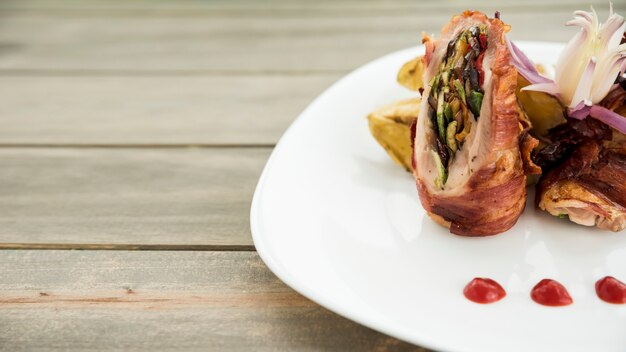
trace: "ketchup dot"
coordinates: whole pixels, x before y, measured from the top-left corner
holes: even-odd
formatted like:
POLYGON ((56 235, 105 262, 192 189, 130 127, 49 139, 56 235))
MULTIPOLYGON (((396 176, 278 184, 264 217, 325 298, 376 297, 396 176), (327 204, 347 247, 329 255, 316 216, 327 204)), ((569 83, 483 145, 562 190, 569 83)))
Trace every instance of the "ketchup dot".
POLYGON ((550 279, 543 279, 531 290, 531 297, 536 303, 547 306, 565 306, 574 302, 565 287, 557 281, 550 279))
POLYGON ((599 298, 606 302, 616 304, 626 304, 626 284, 618 280, 611 276, 607 276, 596 282, 595 287, 597 295, 599 298))
POLYGON ((465 297, 471 301, 482 304, 492 303, 498 301, 507 295, 506 294, 505 290, 494 280, 487 278, 473 278, 465 287, 463 291, 465 297))

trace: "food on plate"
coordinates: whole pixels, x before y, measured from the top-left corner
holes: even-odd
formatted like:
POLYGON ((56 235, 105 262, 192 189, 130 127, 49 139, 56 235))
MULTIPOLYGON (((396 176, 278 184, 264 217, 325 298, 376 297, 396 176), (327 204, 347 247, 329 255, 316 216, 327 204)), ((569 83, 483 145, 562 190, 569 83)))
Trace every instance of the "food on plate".
POLYGON ((540 151, 536 156, 537 162, 543 166, 546 172, 537 186, 536 202, 538 207, 556 216, 567 217, 572 221, 581 225, 592 226, 614 231, 620 231, 626 227, 626 144, 613 141, 613 131, 605 123, 592 119, 578 120, 570 119, 568 123, 552 129, 550 135, 556 141, 540 151))
POLYGON ((566 107, 567 115, 577 119, 583 119, 590 116, 601 121, 622 133, 626 133, 626 118, 602 105, 602 101, 614 90, 621 85, 617 84, 625 68, 626 56, 626 43, 623 42, 626 25, 624 18, 613 12, 611 8, 608 20, 604 23, 600 23, 595 12, 576 11, 574 20, 569 21, 567 25, 582 27, 579 33, 569 42, 557 61, 554 80, 541 75, 537 72, 532 72, 534 67, 518 48, 512 45, 515 59, 514 63, 522 75, 533 84, 523 89, 545 92, 554 96, 566 107))
POLYGON ((531 291, 531 296, 532 300, 539 304, 546 306, 558 307, 559 306, 566 306, 572 304, 573 300, 565 287, 560 283, 551 279, 542 279, 539 283, 535 285, 531 291))
POLYGON ((439 39, 423 38, 426 49, 423 82, 428 82, 424 87, 422 102, 417 122, 414 152, 415 166, 414 174, 421 202, 428 213, 435 221, 449 228, 452 233, 468 236, 481 236, 499 234, 514 225, 524 208, 526 196, 526 181, 520 149, 520 138, 524 129, 516 97, 517 72, 510 62, 511 56, 504 36, 510 27, 497 18, 490 19, 482 13, 467 11, 453 18, 443 29, 439 39))
POLYGON ((403 64, 396 79, 402 86, 420 93, 420 97, 387 106, 369 115, 371 133, 395 161, 414 174, 420 199, 429 216, 455 234, 469 236, 495 235, 514 225, 524 208, 526 194, 525 185, 537 185, 535 206, 555 216, 566 217, 575 223, 615 231, 626 229, 626 64, 626 24, 624 19, 610 9, 608 21, 600 23, 595 12, 576 11, 574 19, 566 24, 582 27, 580 31, 568 44, 557 61, 555 79, 547 77, 542 66, 534 64, 516 45, 504 36, 510 27, 500 21, 498 12, 492 20, 480 12, 468 11, 454 17, 442 30, 440 38, 436 40, 424 35, 425 54, 403 64))
MULTIPOLYGON (((404 167, 406 171, 412 172, 413 168, 412 161, 412 145, 415 129, 415 125, 417 118, 421 101, 421 97, 410 99, 395 102, 378 109, 370 114, 368 117, 370 131, 379 144, 383 147, 393 161, 404 167)), ((407 88, 414 91, 419 91, 423 90, 423 83, 422 79, 424 66, 422 55, 402 65, 397 76, 398 83, 407 88)))
POLYGON ((466 285, 463 291, 464 296, 469 300, 481 304, 487 304, 497 302, 506 296, 506 292, 499 283, 492 279, 488 278, 474 278, 466 285))
POLYGON ((608 303, 617 304, 626 304, 626 284, 611 276, 606 276, 596 282, 595 287, 597 296, 604 301, 608 303))
MULTIPOLYGON (((404 137, 410 135, 408 129, 416 119, 421 97, 399 101, 383 107, 370 114, 368 118, 371 133, 379 143, 389 154, 393 161, 404 167, 407 171, 412 172, 411 160, 412 154, 411 143, 404 137)), ((530 131, 532 136, 540 139, 547 134, 548 129, 564 122, 563 107, 555 98, 543 92, 524 91, 520 89, 530 84, 523 76, 518 75, 516 95, 519 105, 520 120, 526 121, 525 126, 534 126, 530 131)), ((397 80, 399 84, 413 91, 423 91, 423 54, 404 64, 397 75, 397 80)), ((522 153, 525 169, 531 169, 527 172, 528 176, 540 174, 541 170, 530 159, 530 154, 539 142, 533 138, 524 138, 523 141, 532 143, 525 145, 531 148, 522 153)))
POLYGON ((411 127, 416 121, 421 100, 420 98, 415 98, 397 102, 380 108, 373 112, 368 116, 369 126, 371 133, 378 142, 387 152, 393 161, 404 167, 409 173, 412 169, 411 144, 411 127))
POLYGON ((539 92, 522 89, 530 84, 523 76, 518 75, 517 88, 516 95, 520 103, 528 117, 532 127, 531 134, 542 142, 547 142, 546 137, 550 129, 566 122, 563 107, 557 98, 543 92, 539 92))
POLYGON ((574 20, 567 23, 581 27, 580 32, 570 41, 558 60, 554 81, 533 71, 528 59, 516 47, 512 50, 519 53, 518 60, 514 62, 531 84, 521 90, 549 93, 562 104, 566 119, 564 123, 553 126, 551 122, 546 123, 548 129, 539 131, 545 144, 535 155, 535 161, 543 168, 544 174, 537 186, 536 201, 537 206, 555 216, 565 217, 578 224, 614 231, 620 231, 626 228, 626 130, 626 95, 623 72, 626 67, 625 20, 611 10, 606 23, 600 23, 595 12, 576 11, 574 20))
POLYGON ((399 71, 397 77, 397 81, 403 86, 411 90, 415 91, 419 91, 424 88, 423 80, 424 66, 424 60, 423 56, 419 56, 414 59, 404 64, 399 71))

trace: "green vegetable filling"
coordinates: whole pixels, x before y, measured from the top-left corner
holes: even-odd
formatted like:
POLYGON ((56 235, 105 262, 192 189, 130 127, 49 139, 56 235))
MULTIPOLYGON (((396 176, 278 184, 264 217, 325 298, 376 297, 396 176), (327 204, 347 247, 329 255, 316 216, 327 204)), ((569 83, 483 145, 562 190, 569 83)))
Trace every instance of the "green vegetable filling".
POLYGON ((484 94, 483 86, 484 74, 482 67, 484 52, 487 48, 487 37, 485 25, 471 27, 464 31, 455 39, 449 42, 446 54, 435 77, 429 82, 431 88, 428 100, 430 108, 429 113, 434 131, 437 138, 433 154, 438 173, 435 183, 436 187, 443 189, 448 178, 448 169, 454 159, 455 153, 462 148, 471 127, 479 118, 484 94))

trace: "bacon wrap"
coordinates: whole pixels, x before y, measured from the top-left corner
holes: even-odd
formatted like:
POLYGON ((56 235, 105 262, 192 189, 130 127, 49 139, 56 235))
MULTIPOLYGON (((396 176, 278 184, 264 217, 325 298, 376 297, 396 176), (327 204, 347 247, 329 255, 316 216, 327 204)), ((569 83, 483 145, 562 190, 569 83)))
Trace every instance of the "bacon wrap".
MULTIPOLYGON (((433 128, 428 115, 428 103, 423 99, 417 124, 414 157, 416 165, 414 172, 421 204, 435 221, 449 228, 452 233, 465 236, 485 236, 498 234, 512 227, 516 222, 525 206, 526 192, 525 186, 526 180, 519 146, 522 129, 515 95, 517 72, 510 62, 510 54, 503 35, 511 28, 498 19, 490 19, 482 13, 467 11, 461 15, 453 17, 450 23, 442 29, 440 39, 434 41, 434 49, 424 76, 424 82, 429 82, 434 76, 446 53, 445 48, 456 35, 470 26, 481 24, 487 25, 488 46, 482 58, 485 94, 479 118, 463 145, 462 152, 458 152, 450 165, 448 180, 443 190, 438 188, 433 183, 433 163, 429 153, 433 148, 433 128)), ((422 96, 427 96, 431 93, 429 85, 422 96)))
POLYGON ((432 59, 432 57, 434 49, 434 44, 429 36, 422 32, 423 37, 422 44, 424 44, 425 48, 425 50, 424 61, 426 65, 429 65, 432 59))
POLYGON ((536 204, 540 209, 548 211, 553 215, 568 215, 571 221, 588 226, 594 226, 613 231, 620 231, 626 228, 626 144, 609 143, 588 139, 579 145, 570 156, 561 164, 546 174, 537 186, 536 204))

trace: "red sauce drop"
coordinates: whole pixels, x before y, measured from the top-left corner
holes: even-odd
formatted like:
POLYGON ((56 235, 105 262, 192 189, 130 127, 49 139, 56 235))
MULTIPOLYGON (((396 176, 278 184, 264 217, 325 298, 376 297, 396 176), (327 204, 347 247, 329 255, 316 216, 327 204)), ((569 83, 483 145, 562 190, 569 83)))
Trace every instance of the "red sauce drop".
POLYGON ((616 304, 626 304, 626 284, 610 276, 607 276, 596 282, 595 286, 596 292, 599 298, 606 302, 616 304))
POLYGON ((531 298, 537 303, 547 306, 564 306, 573 303, 573 301, 565 287, 557 281, 549 279, 543 279, 531 290, 531 298))
POLYGON ((471 301, 483 304, 492 303, 498 301, 507 295, 506 294, 505 290, 494 280, 487 278, 475 278, 466 285, 463 291, 465 297, 471 301))

